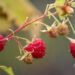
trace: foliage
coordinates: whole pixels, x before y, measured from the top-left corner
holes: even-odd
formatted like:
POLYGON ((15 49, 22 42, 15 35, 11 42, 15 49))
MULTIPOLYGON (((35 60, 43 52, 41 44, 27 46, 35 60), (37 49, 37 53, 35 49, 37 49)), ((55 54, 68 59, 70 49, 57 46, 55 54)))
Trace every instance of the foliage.
POLYGON ((13 71, 11 67, 1 66, 0 65, 0 69, 4 70, 7 74, 8 72, 8 75, 14 75, 13 71))

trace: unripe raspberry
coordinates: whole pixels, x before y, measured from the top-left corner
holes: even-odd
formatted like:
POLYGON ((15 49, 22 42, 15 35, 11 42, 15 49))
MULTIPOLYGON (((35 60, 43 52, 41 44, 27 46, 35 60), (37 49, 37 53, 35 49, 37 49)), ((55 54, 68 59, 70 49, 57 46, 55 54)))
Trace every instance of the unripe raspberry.
POLYGON ((62 25, 58 26, 58 33, 61 35, 67 35, 69 31, 68 26, 65 24, 60 24, 62 25))
POLYGON ((73 14, 74 13, 74 9, 69 5, 64 5, 66 6, 62 6, 58 7, 62 10, 62 13, 60 15, 62 16, 68 14, 73 14))
POLYGON ((74 12, 74 9, 70 6, 66 6, 65 9, 66 13, 71 14, 75 13, 74 12))
POLYGON ((31 54, 30 54, 24 58, 24 62, 28 64, 32 64, 33 62, 33 58, 31 54))
POLYGON ((75 58, 75 43, 70 43, 69 48, 70 46, 70 51, 73 57, 75 58))
POLYGON ((27 46, 26 46, 25 50, 29 52, 33 52, 32 53, 33 58, 43 58, 44 55, 45 57, 45 52, 46 48, 44 43, 42 39, 38 38, 36 38, 36 39, 27 46))
MULTIPOLYGON (((0 41, 0 50, 1 52, 4 48, 5 44, 6 43, 2 41, 1 43, 0 41)), ((1 36, 0 34, 0 40, 4 39, 3 38, 2 34, 1 36)))
POLYGON ((58 34, 57 27, 51 27, 50 31, 47 31, 48 36, 54 38, 58 37, 58 34))

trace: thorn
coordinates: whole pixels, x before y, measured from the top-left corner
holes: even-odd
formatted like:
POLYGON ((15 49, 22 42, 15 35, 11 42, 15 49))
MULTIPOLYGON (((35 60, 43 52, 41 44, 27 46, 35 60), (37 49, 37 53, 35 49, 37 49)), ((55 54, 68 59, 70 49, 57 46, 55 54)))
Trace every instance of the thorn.
POLYGON ((27 22, 29 18, 30 17, 26 17, 25 21, 23 22, 26 23, 27 23, 27 22))

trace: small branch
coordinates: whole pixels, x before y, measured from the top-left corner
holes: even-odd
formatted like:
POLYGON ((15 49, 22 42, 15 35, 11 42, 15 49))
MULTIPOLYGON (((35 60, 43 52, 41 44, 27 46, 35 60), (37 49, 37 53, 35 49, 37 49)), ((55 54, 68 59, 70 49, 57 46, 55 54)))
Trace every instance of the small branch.
MULTIPOLYGON (((42 16, 28 23, 23 24, 23 25, 16 30, 15 29, 14 34, 23 29, 24 28, 29 25, 45 17, 47 16, 45 15, 42 16)), ((9 34, 6 38, 8 38, 13 35, 13 33, 9 34)))
MULTIPOLYGON (((11 35, 12 37, 13 33, 15 34, 16 33, 18 32, 27 26, 33 23, 46 17, 47 17, 47 14, 42 15, 41 17, 39 17, 36 19, 30 22, 24 24, 20 27, 17 29, 12 33, 10 33, 10 34, 3 39, 1 40, 0 41, 6 41, 12 38, 11 35)), ((56 12, 52 13, 53 15, 57 15, 58 14, 57 10, 56 12)))
POLYGON ((24 40, 28 43, 32 43, 26 38, 25 38, 17 36, 11 36, 18 39, 24 40))
MULTIPOLYGON (((17 29, 12 33, 7 36, 6 38, 8 38, 13 35, 14 32, 14 34, 18 32, 27 26, 37 21, 46 17, 48 16, 45 14, 40 17, 28 23, 23 24, 22 26, 17 29)), ((51 13, 54 15, 58 14, 58 12, 53 12, 55 13, 51 13)))
POLYGON ((68 5, 68 0, 65 0, 66 5, 68 5))
POLYGON ((22 50, 21 50, 23 48, 21 43, 19 41, 12 37, 12 38, 18 45, 21 49, 20 49, 19 48, 20 54, 21 56, 22 54, 22 50))
POLYGON ((50 12, 52 17, 53 17, 58 24, 59 26, 61 24, 57 18, 50 12))
POLYGON ((72 0, 68 3, 73 4, 71 3, 75 0, 72 0))
POLYGON ((75 34, 75 30, 72 24, 68 18, 70 26, 73 32, 73 34, 75 34))

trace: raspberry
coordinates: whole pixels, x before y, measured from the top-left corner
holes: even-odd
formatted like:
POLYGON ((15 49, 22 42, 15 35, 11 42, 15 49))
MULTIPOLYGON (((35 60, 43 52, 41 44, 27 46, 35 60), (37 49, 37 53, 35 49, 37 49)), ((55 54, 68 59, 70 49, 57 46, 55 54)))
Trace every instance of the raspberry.
POLYGON ((75 58, 75 44, 74 43, 70 43, 69 48, 70 46, 70 51, 73 57, 75 58))
POLYGON ((61 35, 67 35, 69 31, 68 26, 65 24, 61 24, 58 28, 58 33, 61 35))
POLYGON ((47 31, 48 36, 52 38, 57 38, 58 36, 58 34, 57 27, 53 27, 49 30, 51 31, 47 31))
POLYGON ((60 15, 62 16, 68 14, 73 14, 74 13, 74 9, 69 5, 64 5, 66 6, 62 6, 58 7, 62 10, 62 13, 60 15))
POLYGON ((44 43, 43 40, 39 39, 41 38, 37 38, 27 46, 26 47, 25 49, 29 52, 33 52, 32 53, 33 58, 43 58, 44 55, 45 57, 45 52, 46 48, 44 43))
MULTIPOLYGON (((0 50, 1 52, 4 48, 5 44, 6 43, 2 41, 1 43, 0 41, 0 50)), ((1 36, 0 34, 0 40, 4 39, 3 38, 2 34, 1 36)))
POLYGON ((33 58, 31 54, 29 54, 26 58, 25 56, 24 62, 26 62, 28 64, 32 64, 33 62, 33 58))

